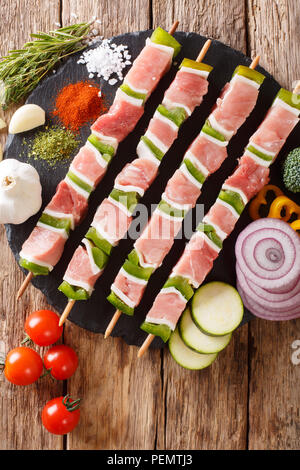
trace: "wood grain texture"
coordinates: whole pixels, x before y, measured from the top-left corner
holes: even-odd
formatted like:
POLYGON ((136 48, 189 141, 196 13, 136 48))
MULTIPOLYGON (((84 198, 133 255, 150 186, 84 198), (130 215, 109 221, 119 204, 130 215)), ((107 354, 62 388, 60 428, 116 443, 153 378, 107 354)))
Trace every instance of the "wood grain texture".
POLYGON ((160 355, 158 351, 151 351, 144 361, 137 361, 137 347, 129 347, 122 339, 110 338, 104 340, 103 335, 97 335, 80 329, 74 325, 69 324, 65 334, 66 343, 75 347, 79 354, 79 369, 76 373, 68 382, 68 391, 71 395, 83 397, 81 409, 81 420, 77 429, 68 436, 68 449, 154 449, 156 436, 158 408, 162 405, 160 370, 160 355))
POLYGON ((300 365, 293 364, 291 358, 293 351, 292 344, 295 340, 300 339, 300 320, 285 322, 269 322, 257 319, 250 325, 251 339, 250 357, 249 410, 249 449, 271 449, 275 450, 299 449, 299 397, 300 365))
MULTIPOLYGON (((26 387, 16 387, 5 380, 4 375, 0 373, 0 449, 63 449, 63 439, 49 434, 42 426, 40 414, 43 407, 49 399, 62 394, 62 384, 47 378, 41 380, 36 384, 26 387)), ((19 345, 24 336, 23 330, 25 317, 32 311, 48 307, 42 294, 30 286, 21 301, 15 302, 15 294, 24 276, 17 266, 8 246, 5 235, 4 226, 0 230, 0 245, 1 249, 0 268, 1 275, 0 308, 0 351, 5 354, 11 349, 19 345)), ((29 38, 30 32, 34 32, 55 29, 55 22, 59 20, 59 1, 34 0, 5 0, 1 2, 0 17, 1 28, 0 35, 1 55, 13 48, 21 47, 29 38), (5 24, 5 29, 1 27, 5 24)), ((5 113, 7 122, 13 110, 5 113)), ((4 143, 6 134, 2 132, 1 137, 4 143)))
MULTIPOLYGON (((80 425, 67 439, 67 449, 153 449, 155 445, 158 409, 161 405, 161 388, 160 369, 161 363, 159 351, 152 352, 142 361, 137 361, 137 348, 128 346, 120 339, 111 338, 104 340, 103 336, 93 334, 67 323, 65 330, 65 341, 79 352, 80 362, 80 369, 68 383, 68 392, 75 396, 79 395, 84 397, 82 408, 82 417, 80 425)), ((62 11, 63 25, 75 19, 73 13, 77 15, 76 21, 89 20, 94 15, 103 23, 94 25, 106 37, 126 32, 150 28, 148 2, 141 0, 135 0, 130 2, 118 1, 105 1, 100 4, 89 0, 85 2, 78 2, 71 0, 64 0, 62 11)))
POLYGON ((255 53, 262 51, 262 57, 261 64, 275 76, 279 83, 283 86, 292 89, 293 83, 300 79, 300 58, 299 53, 300 25, 299 10, 300 6, 298 0, 247 0, 248 20, 249 48, 255 53))
MULTIPOLYGON (((68 391, 73 397, 83 397, 80 425, 65 441, 67 449, 246 449, 248 444, 250 449, 299 449, 299 385, 300 366, 291 362, 292 342, 300 338, 300 322, 274 323, 257 320, 235 332, 231 344, 218 358, 211 368, 197 372, 185 371, 174 362, 166 349, 162 352, 153 351, 137 362, 137 348, 128 346, 120 339, 111 338, 107 340, 67 323, 63 339, 79 353, 79 369, 68 383, 68 391)), ((95 26, 105 36, 149 28, 152 15, 154 26, 161 25, 167 27, 176 19, 180 20, 179 30, 194 31, 216 38, 244 52, 262 53, 261 63, 285 86, 291 87, 293 81, 299 79, 299 4, 299 0, 222 0, 155 0, 151 2, 153 9, 150 17, 150 2, 141 0, 117 0, 97 2, 90 0, 2 0, 0 14, 0 50, 3 55, 8 49, 21 46, 29 37, 29 32, 55 28, 55 22, 67 23, 89 20, 95 15, 102 23, 95 26)), ((18 388, 8 384, 0 373, 0 449, 63 449, 63 438, 49 435, 41 426, 40 413, 47 400, 63 393, 63 385, 48 378, 33 386, 18 388)), ((8 248, 3 227, 0 228, 0 352, 6 352, 19 344, 23 336, 24 319, 33 310, 47 307, 44 297, 31 285, 20 302, 15 302, 14 295, 23 277, 8 248)), ((3 143, 6 135, 2 131, 0 138, 3 143)))
MULTIPOLYGON (((291 361, 292 350, 291 345, 295 340, 300 339, 300 321, 286 322, 268 322, 260 320, 256 320, 249 325, 251 340, 250 354, 249 395, 249 449, 299 449, 299 386, 300 366, 293 365, 291 361)), ((294 83, 300 76, 299 40, 300 42, 299 4, 298 0, 247 0, 249 45, 252 55, 262 52, 261 62, 263 66, 273 74, 283 86, 292 89, 294 83)))
MULTIPOLYGON (((161 412, 157 447, 163 449, 245 449, 247 438, 247 395, 248 385, 247 344, 248 326, 246 325, 235 333, 233 342, 227 350, 220 354, 213 366, 205 370, 197 372, 186 371, 178 366, 171 358, 167 349, 164 351, 163 372, 163 378, 164 410, 161 412)), ((232 1, 230 9, 226 6, 226 2, 212 1, 208 2, 195 0, 175 2, 168 0, 164 2, 153 0, 153 18, 154 26, 158 25, 163 17, 164 23, 171 23, 175 18, 179 20, 179 30, 195 31, 218 39, 246 53, 245 18, 245 9, 243 3, 238 0, 232 1)))
POLYGON ((71 23, 85 21, 90 21, 95 18, 101 22, 93 24, 95 28, 102 35, 107 37, 131 31, 145 30, 149 28, 149 0, 133 0, 129 1, 119 0, 104 0, 100 2, 96 2, 93 0, 62 0, 62 21, 64 25, 71 23))
POLYGON ((229 449, 246 449, 247 441, 247 398, 248 376, 247 358, 248 354, 248 342, 247 325, 243 327, 234 333, 230 344, 218 357, 211 367, 200 371, 192 371, 186 370, 176 364, 167 349, 164 354, 163 375, 164 381, 163 394, 165 410, 163 417, 165 421, 165 433, 161 432, 158 435, 158 449, 173 449, 177 450, 188 449, 214 450, 229 449))
POLYGON ((243 1, 237 0, 230 1, 230 7, 228 1, 212 0, 182 0, 178 1, 174 0, 153 0, 153 27, 163 24, 168 24, 177 19, 180 21, 178 31, 193 31, 205 36, 212 37, 244 52, 246 48, 245 11, 245 6, 243 1))

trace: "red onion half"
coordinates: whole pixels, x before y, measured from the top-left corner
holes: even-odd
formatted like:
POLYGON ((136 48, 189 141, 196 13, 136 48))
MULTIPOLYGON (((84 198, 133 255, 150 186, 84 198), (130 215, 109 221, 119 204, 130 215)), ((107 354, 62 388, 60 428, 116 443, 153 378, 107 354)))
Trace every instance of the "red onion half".
POLYGON ((275 313, 271 310, 265 308, 256 303, 245 293, 237 281, 237 288, 242 299, 244 306, 256 316, 263 319, 274 321, 285 321, 295 319, 300 317, 300 305, 293 311, 286 313, 275 313))
POLYGON ((247 279, 241 271, 237 263, 236 269, 237 277, 239 284, 248 297, 261 306, 266 308, 271 309, 275 312, 279 312, 281 313, 285 311, 288 312, 294 309, 299 306, 300 311, 300 294, 298 285, 298 291, 296 295, 292 295, 292 290, 289 298, 285 298, 287 294, 277 294, 271 293, 263 289, 260 290, 265 294, 263 296, 258 294, 258 286, 255 286, 255 290, 251 287, 247 279))
POLYGON ((300 236, 287 223, 279 219, 265 218, 253 222, 242 231, 237 240, 235 249, 237 262, 236 268, 238 289, 245 305, 252 313, 261 318, 273 320, 287 320, 300 317, 300 236))
POLYGON ((287 223, 279 219, 267 218, 263 218, 255 221, 248 225, 240 234, 237 240, 235 248, 236 258, 241 270, 246 277, 255 284, 272 292, 276 292, 283 289, 287 290, 295 285, 295 281, 300 277, 300 236, 287 223))

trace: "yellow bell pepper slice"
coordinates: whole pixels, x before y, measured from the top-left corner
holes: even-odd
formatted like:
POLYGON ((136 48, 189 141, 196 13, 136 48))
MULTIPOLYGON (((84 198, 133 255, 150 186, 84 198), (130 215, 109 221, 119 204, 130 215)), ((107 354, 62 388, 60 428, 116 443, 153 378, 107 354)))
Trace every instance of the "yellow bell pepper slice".
POLYGON ((296 230, 300 229, 300 206, 286 196, 283 195, 278 197, 272 202, 269 212, 268 217, 273 218, 278 218, 287 222, 290 220, 293 214, 297 214, 297 219, 290 223, 291 227, 296 230))
POLYGON ((289 225, 296 231, 298 231, 299 230, 300 232, 300 219, 298 219, 296 220, 289 225))
POLYGON ((266 185, 261 189, 257 195, 252 201, 249 206, 249 213, 252 219, 255 220, 261 218, 259 211, 260 207, 268 204, 266 198, 267 193, 270 192, 274 193, 275 197, 275 198, 279 196, 284 195, 283 194, 282 190, 278 187, 274 185, 266 185))

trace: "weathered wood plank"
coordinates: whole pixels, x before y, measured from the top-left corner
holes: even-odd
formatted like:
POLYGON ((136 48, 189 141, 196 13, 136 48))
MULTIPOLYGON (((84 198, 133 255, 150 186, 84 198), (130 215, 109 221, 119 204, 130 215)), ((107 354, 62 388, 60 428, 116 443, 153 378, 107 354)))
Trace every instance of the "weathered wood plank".
POLYGON ((253 53, 261 53, 261 63, 272 73, 282 86, 292 89, 292 85, 294 81, 299 80, 300 70, 299 43, 300 30, 299 29, 299 10, 300 8, 298 0, 247 0, 248 4, 248 25, 249 45, 253 53))
POLYGON ((66 329, 65 340, 67 344, 72 345, 79 353, 79 369, 73 377, 68 381, 68 391, 71 395, 83 397, 81 409, 81 420, 77 429, 68 436, 68 449, 153 449, 155 442, 157 421, 156 423, 157 409, 161 403, 160 357, 158 351, 151 351, 145 361, 137 361, 137 347, 128 347, 122 339, 109 338, 105 341, 102 335, 96 335, 80 329, 70 323, 66 329))
MULTIPOLYGON (((95 335, 80 329, 68 323, 65 330, 65 341, 79 352, 80 368, 68 384, 68 391, 73 395, 83 396, 81 424, 68 438, 68 449, 134 449, 154 449, 157 421, 157 409, 161 402, 160 357, 160 352, 151 352, 144 361, 137 361, 137 348, 127 346, 122 339, 111 339, 104 340, 102 335, 95 335)), ((64 24, 75 20, 73 13, 79 17, 75 21, 90 20, 92 16, 96 16, 103 23, 95 25, 100 33, 106 37, 125 32, 146 29, 150 27, 149 18, 149 2, 138 0, 127 2, 121 0, 116 2, 104 1, 99 4, 89 0, 85 2, 68 1, 64 0, 62 12, 64 24)))
POLYGON ((227 1, 209 0, 211 1, 201 0, 182 0, 178 1, 170 0, 153 0, 153 26, 155 27, 161 24, 170 24, 176 20, 180 20, 178 31, 191 31, 196 32, 202 35, 212 37, 221 41, 244 52, 246 48, 245 15, 245 9, 244 2, 236 0, 230 2, 230 7, 227 1))
MULTIPOLYGON (((247 358, 248 344, 247 327, 246 325, 234 333, 231 344, 221 353, 211 367, 200 371, 192 371, 186 370, 176 364, 166 349, 164 357, 164 379, 165 427, 165 434, 160 428, 158 443, 158 449, 173 449, 177 450, 188 449, 208 449, 213 450, 230 449, 234 450, 246 448, 247 432, 247 418, 246 420, 248 375, 247 358)), ((160 422, 161 427, 164 422, 160 422)))
MULTIPOLYGON (((219 357, 212 367, 202 371, 196 372, 187 371, 179 367, 172 359, 167 349, 164 352, 163 374, 164 378, 163 389, 165 408, 160 415, 157 447, 161 449, 246 449, 247 433, 247 390, 248 384, 247 375, 248 371, 247 358, 247 335, 248 325, 234 333, 232 344, 219 357)), ((164 2, 153 0, 153 22, 155 27, 161 22, 168 24, 177 19, 180 21, 178 30, 194 31, 220 40, 246 53, 245 14, 244 4, 238 0, 232 1, 229 9, 227 2, 212 1, 184 0, 177 2, 170 0, 164 2)))
MULTIPOLYGON (((257 320, 250 324, 250 333, 251 337, 249 387, 250 394, 249 409, 249 449, 299 449, 299 385, 300 367, 292 364, 291 359, 293 341, 300 338, 300 327, 299 322, 269 322, 257 320)), ((299 22, 299 2, 295 0, 248 0, 248 30, 250 47, 253 52, 261 52, 263 66, 272 73, 282 85, 291 89, 295 80, 299 79, 300 63, 298 48, 300 39, 299 22)))
MULTIPOLYGON (((0 374, 0 449, 61 449, 63 445, 63 438, 51 435, 42 428, 40 414, 43 407, 48 400, 62 393, 62 383, 55 382, 49 378, 40 380, 38 384, 26 387, 15 387, 6 381, 3 374, 0 374)), ((6 353, 14 347, 18 346, 23 338, 23 332, 24 320, 29 313, 35 310, 48 307, 43 297, 37 290, 30 286, 21 301, 15 302, 15 293, 24 277, 15 262, 7 243, 3 226, 0 230, 1 271, 0 324, 0 351, 6 353)), ((1 5, 0 16, 1 29, 0 34, 1 53, 3 54, 10 49, 22 46, 30 38, 28 33, 47 30, 55 28, 55 22, 59 21, 59 0, 54 0, 50 2, 46 0, 24 0, 20 2, 16 0, 4 0, 1 5)), ((5 113, 7 122, 12 111, 5 113)), ((2 144, 5 139, 5 133, 1 133, 2 144)))
POLYGON ((99 30, 100 34, 107 37, 132 31, 144 30, 149 28, 149 1, 139 0, 132 0, 128 1, 120 0, 104 0, 100 2, 96 2, 93 0, 85 0, 84 2, 76 0, 62 0, 62 20, 64 25, 71 23, 85 21, 91 21, 94 17, 102 23, 95 23, 95 28, 99 30))
POLYGON ((252 322, 250 328, 251 339, 250 356, 249 390, 250 394, 249 407, 249 449, 255 449, 262 450, 267 449, 276 450, 299 449, 299 393, 300 365, 293 364, 291 358, 293 352, 292 343, 300 338, 300 321, 280 322, 269 322, 257 319, 252 322))

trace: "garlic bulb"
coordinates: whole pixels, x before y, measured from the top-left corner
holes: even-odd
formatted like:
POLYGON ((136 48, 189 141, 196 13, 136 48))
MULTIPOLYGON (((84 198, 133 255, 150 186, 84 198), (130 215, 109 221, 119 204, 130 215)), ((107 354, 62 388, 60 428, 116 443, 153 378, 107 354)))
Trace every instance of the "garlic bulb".
POLYGON ((39 176, 36 170, 29 164, 20 162, 14 159, 5 159, 0 164, 0 223, 5 223, 20 224, 24 222, 30 217, 39 211, 42 203, 42 196, 41 198, 42 189, 39 176))

